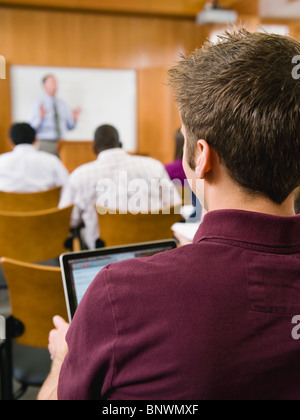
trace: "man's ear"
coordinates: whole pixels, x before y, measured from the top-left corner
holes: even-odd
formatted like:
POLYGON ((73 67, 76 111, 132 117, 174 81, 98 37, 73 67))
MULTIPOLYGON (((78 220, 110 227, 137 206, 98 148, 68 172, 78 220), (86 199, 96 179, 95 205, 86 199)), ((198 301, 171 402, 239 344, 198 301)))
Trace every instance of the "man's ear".
POLYGON ((206 174, 211 170, 211 148, 205 140, 200 140, 197 142, 196 163, 196 174, 198 179, 204 179, 206 174))
POLYGON ((12 149, 14 149, 16 146, 16 144, 10 139, 9 138, 9 143, 12 149))
POLYGON ((39 140, 36 136, 32 144, 32 146, 37 147, 39 142, 39 140))

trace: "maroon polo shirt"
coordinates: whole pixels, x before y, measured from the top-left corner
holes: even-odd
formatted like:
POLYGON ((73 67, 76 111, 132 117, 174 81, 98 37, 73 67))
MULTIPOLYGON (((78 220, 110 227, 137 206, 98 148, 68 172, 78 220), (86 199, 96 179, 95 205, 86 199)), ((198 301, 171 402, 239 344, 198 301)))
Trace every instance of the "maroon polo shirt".
POLYGON ((292 338, 293 317, 300 314, 300 216, 287 218, 242 211, 227 210, 208 213, 195 237, 194 244, 148 258, 131 260, 110 265, 101 271, 87 292, 78 309, 67 336, 69 352, 61 370, 58 393, 59 399, 65 399, 162 400, 241 399, 300 399, 300 342, 292 338))

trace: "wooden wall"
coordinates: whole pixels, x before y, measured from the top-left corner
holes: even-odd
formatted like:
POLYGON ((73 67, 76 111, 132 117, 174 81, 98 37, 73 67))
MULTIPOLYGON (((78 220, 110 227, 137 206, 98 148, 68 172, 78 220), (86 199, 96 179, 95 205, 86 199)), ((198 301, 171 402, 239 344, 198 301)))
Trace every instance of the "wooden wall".
MULTIPOLYGON (((204 2, 200 0, 174 0, 168 1, 168 9, 165 16, 150 14, 133 14, 128 9, 126 14, 86 10, 78 10, 81 3, 91 7, 101 3, 109 5, 116 4, 116 0, 78 1, 73 4, 78 5, 77 11, 68 8, 72 0, 46 0, 22 0, 25 6, 20 6, 20 0, 5 2, 0 1, 0 54, 6 58, 8 65, 32 65, 93 68, 136 69, 138 77, 138 152, 155 157, 166 163, 173 159, 174 146, 173 138, 180 121, 171 92, 167 86, 167 69, 179 59, 180 53, 188 53, 200 46, 214 28, 213 26, 199 27, 191 16, 192 11, 204 2), (191 8, 184 12, 181 9, 184 4, 191 8), (49 7, 53 2, 58 6, 53 9, 49 7), (24 7, 31 4, 39 7, 24 7), (173 17, 169 15, 173 6, 173 17)), ((11 123, 10 102, 10 83, 8 70, 7 81, 0 80, 0 154, 10 149, 7 132, 11 123)), ((260 22, 256 13, 256 0, 249 6, 249 2, 245 0, 222 0, 224 6, 239 6, 244 15, 240 15, 241 23, 251 30, 255 30, 260 22)), ((296 22, 292 24, 294 32, 300 36, 300 23, 296 22)), ((158 0, 153 3, 153 7, 160 8, 162 3, 158 0)), ((117 2, 120 7, 125 4, 123 0, 117 2)), ((137 0, 133 0, 130 4, 137 4, 137 0)), ((138 2, 145 5, 147 2, 138 2)))
MULTIPOLYGON (((140 151, 167 162, 173 159, 173 135, 179 124, 178 114, 174 110, 174 103, 166 85, 166 68, 174 64, 179 59, 179 54, 191 51, 203 42, 205 30, 196 26, 193 20, 164 17, 134 16, 93 12, 77 12, 62 10, 52 10, 0 7, 0 54, 6 58, 8 65, 34 65, 97 68, 136 69, 138 73, 138 146, 140 151), (147 72, 146 68, 155 70, 147 72)), ((0 92, 0 153, 8 150, 7 131, 11 121, 10 112, 9 75, 6 81, 1 81, 0 92)))

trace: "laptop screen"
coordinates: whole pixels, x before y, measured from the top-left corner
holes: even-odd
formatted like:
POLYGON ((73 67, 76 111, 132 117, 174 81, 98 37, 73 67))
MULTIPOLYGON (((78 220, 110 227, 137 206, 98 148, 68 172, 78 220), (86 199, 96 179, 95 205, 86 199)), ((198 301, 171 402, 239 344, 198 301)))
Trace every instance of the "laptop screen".
POLYGON ((141 244, 119 248, 107 248, 91 251, 84 251, 76 253, 63 254, 60 259, 68 311, 70 320, 71 320, 75 312, 87 289, 100 271, 109 264, 122 261, 133 258, 139 258, 152 256, 158 253, 173 249, 177 246, 174 240, 169 241, 141 244))

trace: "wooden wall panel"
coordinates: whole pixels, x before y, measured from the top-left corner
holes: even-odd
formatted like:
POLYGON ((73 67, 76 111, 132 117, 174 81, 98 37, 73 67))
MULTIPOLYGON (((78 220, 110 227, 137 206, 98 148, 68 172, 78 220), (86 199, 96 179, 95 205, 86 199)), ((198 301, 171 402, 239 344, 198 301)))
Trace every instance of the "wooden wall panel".
POLYGON ((138 101, 140 104, 138 111, 138 125, 139 153, 146 155, 151 156, 166 164, 172 162, 174 157, 175 147, 174 136, 176 131, 181 125, 179 114, 176 108, 171 90, 167 85, 167 67, 160 67, 158 68, 152 68, 142 69, 138 71, 138 90, 139 94, 138 101), (148 100, 143 100, 144 94, 148 100))
POLYGON ((0 82, 0 154, 11 150, 12 148, 9 141, 8 131, 9 129, 9 123, 11 120, 11 106, 10 95, 9 72, 9 65, 10 64, 6 63, 6 80, 1 79, 0 82))
POLYGON ((174 61, 180 50, 184 50, 199 37, 200 42, 202 30, 194 22, 167 18, 163 19, 155 18, 106 15, 87 13, 80 13, 19 9, 0 8, 0 19, 1 23, 0 40, 1 53, 13 64, 59 65, 85 67, 124 68, 135 68, 164 65, 174 61))
POLYGON ((93 141, 60 141, 59 148, 60 159, 70 173, 74 171, 77 167, 89 162, 96 160, 98 156, 94 153, 93 146, 93 141))
MULTIPOLYGON (((192 21, 167 18, 113 15, 94 13, 73 12, 52 10, 37 10, 0 7, 0 52, 11 65, 25 65, 125 69, 142 69, 172 65, 178 60, 180 53, 188 52, 203 43, 205 30, 197 26, 192 21)), ((2 85, 0 104, 0 113, 2 117, 0 125, 0 151, 7 151, 6 133, 11 122, 9 111, 9 73, 5 89, 2 85)), ((156 123, 163 127, 169 110, 175 108, 170 96, 165 96, 170 102, 164 99, 165 104, 156 123)), ((140 91, 138 107, 146 108, 147 96, 140 91)), ((142 139, 146 128, 139 122, 139 134, 142 139)), ((154 73, 150 84, 156 90, 156 77, 154 73)), ((151 141, 148 145, 150 151, 151 147, 151 141)), ((160 155, 165 156, 165 150, 160 155)))
MULTIPOLYGON (((155 15, 183 17, 188 17, 193 18, 204 6, 207 0, 121 0, 5 0, 1 0, 0 5, 10 5, 26 7, 52 8, 59 9, 67 9, 88 10, 119 13, 133 14, 155 15)), ((220 7, 236 9, 238 13, 245 14, 257 15, 258 11, 258 4, 259 0, 219 0, 220 7)))
POLYGON ((259 10, 259 0, 250 0, 252 1, 246 0, 219 0, 219 2, 220 6, 227 9, 231 9, 236 10, 239 14, 243 15, 247 15, 258 16, 259 10))
POLYGON ((148 14, 183 16, 194 16, 203 6, 206 2, 206 0, 133 0, 5 0, 0 2, 3 5, 11 5, 47 8, 59 8, 88 10, 123 13, 135 13, 150 15, 148 14))

